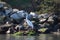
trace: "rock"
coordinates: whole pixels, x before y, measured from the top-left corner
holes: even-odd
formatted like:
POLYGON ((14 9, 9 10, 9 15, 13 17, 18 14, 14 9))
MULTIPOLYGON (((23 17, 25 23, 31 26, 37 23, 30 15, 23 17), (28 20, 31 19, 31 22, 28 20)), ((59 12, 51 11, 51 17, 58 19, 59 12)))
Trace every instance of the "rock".
POLYGON ((10 34, 10 27, 7 32, 6 30, 6 34, 10 34))
POLYGON ((54 21, 52 16, 50 16, 48 20, 48 22, 53 22, 54 21))
POLYGON ((13 9, 13 13, 16 12, 20 11, 18 10, 20 9, 13 9))
POLYGON ((9 17, 12 12, 12 10, 11 6, 4 2, 0 2, 0 20, 1 22, 0 23, 3 24, 7 21, 5 20, 9 20, 10 22, 10 18, 9 17), (2 7, 2 5, 3 5, 3 6, 2 7))
POLYGON ((40 22, 43 22, 47 19, 41 19, 40 22))
POLYGON ((6 31, 10 28, 8 27, 0 27, 1 28, 0 33, 1 34, 6 34, 6 31))
POLYGON ((25 14, 26 16, 26 11, 25 13, 22 9, 21 11, 18 11, 11 15, 10 17, 16 20, 21 19, 26 17, 25 14))
POLYGON ((32 17, 34 18, 38 18, 38 15, 36 13, 32 12, 30 12, 30 15, 34 16, 32 17))
POLYGON ((3 12, 5 11, 4 15, 7 15, 12 12, 12 10, 11 6, 4 2, 0 2, 0 7, 1 5, 0 9, 1 7, 0 11, 3 12), (2 11, 2 9, 3 9, 3 10, 2 11))
POLYGON ((38 17, 39 19, 44 18, 46 18, 44 19, 48 18, 49 14, 47 13, 43 14, 40 14, 38 17))
POLYGON ((0 8, 4 6, 3 5, 1 1, 0 4, 0 8))

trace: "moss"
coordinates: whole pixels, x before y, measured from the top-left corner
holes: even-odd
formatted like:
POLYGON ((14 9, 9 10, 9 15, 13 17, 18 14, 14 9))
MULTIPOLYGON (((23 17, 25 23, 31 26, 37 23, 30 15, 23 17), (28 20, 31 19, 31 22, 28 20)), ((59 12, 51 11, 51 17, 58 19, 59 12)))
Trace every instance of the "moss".
POLYGON ((42 28, 37 31, 39 31, 43 33, 48 29, 46 28, 42 28))
POLYGON ((35 31, 31 30, 28 32, 28 36, 34 35, 35 33, 35 31))
POLYGON ((21 35, 24 33, 20 32, 17 32, 12 35, 16 36, 21 35))
MULTIPOLYGON (((12 35, 17 36, 21 36, 25 35, 25 33, 26 32, 17 32, 12 35)), ((31 30, 27 33, 26 34, 27 36, 30 36, 35 34, 35 31, 31 30)))

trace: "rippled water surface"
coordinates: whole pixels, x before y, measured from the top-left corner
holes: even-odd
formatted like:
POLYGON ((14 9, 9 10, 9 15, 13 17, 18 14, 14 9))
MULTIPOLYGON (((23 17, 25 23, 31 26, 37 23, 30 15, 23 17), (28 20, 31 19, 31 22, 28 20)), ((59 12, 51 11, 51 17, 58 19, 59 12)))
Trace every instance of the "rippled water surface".
POLYGON ((9 34, 5 35, 1 35, 0 33, 0 40, 60 40, 60 35, 47 34, 40 34, 40 36, 14 36, 9 34))

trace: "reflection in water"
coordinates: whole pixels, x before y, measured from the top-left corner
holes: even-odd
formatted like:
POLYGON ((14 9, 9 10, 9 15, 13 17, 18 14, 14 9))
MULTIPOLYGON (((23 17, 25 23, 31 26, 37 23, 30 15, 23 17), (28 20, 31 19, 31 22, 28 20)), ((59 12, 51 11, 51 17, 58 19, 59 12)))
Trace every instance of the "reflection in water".
POLYGON ((0 35, 0 40, 60 40, 60 35, 47 34, 40 34, 40 36, 13 36, 9 34, 5 35, 0 35))

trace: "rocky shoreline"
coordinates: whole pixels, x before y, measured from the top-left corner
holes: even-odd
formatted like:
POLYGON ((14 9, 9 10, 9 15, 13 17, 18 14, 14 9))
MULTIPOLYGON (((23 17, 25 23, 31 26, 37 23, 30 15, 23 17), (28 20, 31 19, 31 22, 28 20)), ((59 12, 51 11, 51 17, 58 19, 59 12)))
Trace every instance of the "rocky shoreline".
POLYGON ((29 13, 24 10, 14 9, 13 10, 10 6, 10 8, 6 6, 3 5, 7 4, 2 2, 0 4, 0 34, 11 34, 24 35, 32 35, 36 34, 34 35, 38 34, 36 35, 43 33, 48 34, 46 33, 59 34, 60 32, 60 14, 56 15, 55 13, 47 13, 41 14, 39 15, 34 12, 31 12, 29 13))

